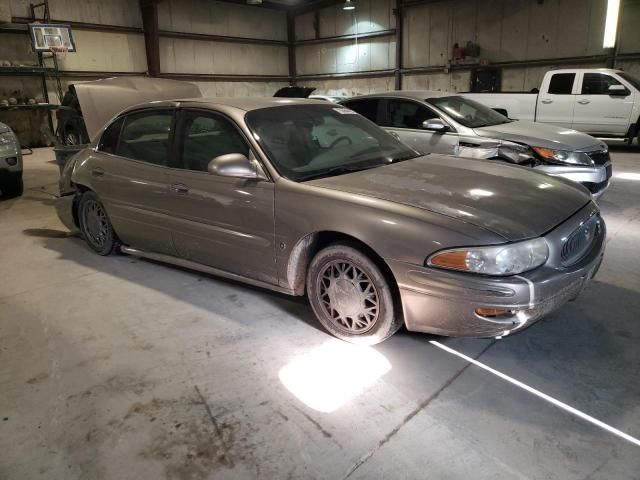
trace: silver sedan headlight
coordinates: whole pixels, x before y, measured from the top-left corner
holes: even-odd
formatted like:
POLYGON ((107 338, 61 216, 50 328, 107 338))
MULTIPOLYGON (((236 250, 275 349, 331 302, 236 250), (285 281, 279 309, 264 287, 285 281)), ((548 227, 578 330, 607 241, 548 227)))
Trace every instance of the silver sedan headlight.
POLYGON ((17 149, 17 143, 15 135, 11 132, 7 132, 0 134, 0 153, 5 153, 9 152, 14 153, 17 149))
POLYGON ((593 161, 586 153, 580 152, 575 152, 560 150, 556 150, 543 147, 535 147, 531 147, 539 156, 548 161, 553 163, 574 165, 591 166, 595 163, 593 161))
POLYGON ((515 243, 488 247, 471 247, 451 249, 438 252, 427 259, 428 266, 473 273, 499 276, 514 275, 534 269, 544 264, 548 260, 549 250, 546 241, 542 238, 534 239, 515 243))

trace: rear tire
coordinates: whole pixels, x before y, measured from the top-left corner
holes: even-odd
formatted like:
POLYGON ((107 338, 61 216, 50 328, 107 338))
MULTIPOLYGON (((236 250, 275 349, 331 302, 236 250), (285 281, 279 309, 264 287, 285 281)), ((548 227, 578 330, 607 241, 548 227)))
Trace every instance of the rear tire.
POLYGON ((81 196, 78 208, 78 216, 80 231, 84 239, 93 250, 100 255, 105 256, 109 255, 114 252, 119 243, 117 237, 109 220, 106 210, 96 194, 91 191, 87 191, 81 196))
POLYGON ((23 193, 24 187, 22 175, 22 172, 18 172, 16 173, 13 172, 6 174, 6 178, 5 178, 0 185, 0 189, 2 196, 9 197, 20 197, 23 193))
POLYGON ((307 274, 307 293, 312 308, 316 316, 325 329, 336 337, 345 341, 357 344, 371 345, 379 343, 391 336, 401 327, 403 323, 395 304, 393 294, 388 281, 375 263, 363 253, 348 244, 332 244, 318 252, 311 262, 307 274))

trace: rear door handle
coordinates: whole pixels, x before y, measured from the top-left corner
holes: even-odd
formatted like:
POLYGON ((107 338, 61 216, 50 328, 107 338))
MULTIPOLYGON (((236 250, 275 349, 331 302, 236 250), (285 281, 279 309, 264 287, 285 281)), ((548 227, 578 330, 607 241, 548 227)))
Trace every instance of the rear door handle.
POLYGON ((578 103, 584 105, 589 104, 590 102, 589 100, 585 99, 582 99, 578 100, 578 103))
POLYGON ((90 172, 93 177, 102 177, 105 175, 105 171, 101 168, 98 167, 91 170, 90 172))
POLYGON ((545 99, 541 100, 541 103, 545 104, 549 104, 553 102, 553 100, 549 99, 545 99))
POLYGON ((180 183, 181 184, 174 184, 170 186, 170 190, 176 193, 181 194, 185 194, 189 192, 189 188, 185 185, 180 183))

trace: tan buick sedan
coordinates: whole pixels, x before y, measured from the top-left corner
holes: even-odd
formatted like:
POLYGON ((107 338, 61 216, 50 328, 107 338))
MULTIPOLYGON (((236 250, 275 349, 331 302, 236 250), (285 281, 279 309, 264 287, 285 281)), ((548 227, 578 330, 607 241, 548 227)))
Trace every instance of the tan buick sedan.
POLYGON ((319 101, 283 99, 200 99, 148 103, 124 110, 96 135, 96 141, 69 161, 60 180, 59 216, 71 228, 78 227, 89 246, 101 255, 120 252, 187 267, 293 295, 307 295, 318 320, 332 334, 351 342, 378 343, 393 334, 403 323, 409 330, 439 334, 483 337, 504 336, 528 326, 581 292, 598 270, 605 246, 605 225, 589 193, 582 186, 521 167, 439 155, 422 156, 363 117, 346 108, 319 101))

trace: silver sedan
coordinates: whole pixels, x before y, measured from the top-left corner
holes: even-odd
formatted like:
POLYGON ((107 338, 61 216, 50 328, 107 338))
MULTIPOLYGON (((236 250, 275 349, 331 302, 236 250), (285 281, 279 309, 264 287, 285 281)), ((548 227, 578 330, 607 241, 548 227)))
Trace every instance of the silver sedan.
POLYGON ((70 228, 78 228, 89 246, 100 255, 122 252, 214 274, 292 295, 307 295, 317 319, 329 332, 346 341, 374 344, 388 338, 404 324, 411 331, 482 337, 504 336, 526 327, 580 293, 595 274, 603 257, 606 227, 590 195, 577 184, 518 166, 437 155, 423 156, 351 110, 321 100, 255 99, 203 99, 157 102, 132 107, 119 114, 97 135, 94 143, 71 159, 60 178, 59 215, 70 228))
POLYGON ((612 173, 612 168, 607 145, 595 138, 577 131, 548 124, 512 120, 488 107, 458 94, 436 91, 398 91, 356 97, 340 102, 395 134, 404 142, 423 153, 439 153, 474 158, 499 160, 519 165, 532 167, 553 176, 559 176, 582 184, 597 198, 607 190, 612 173))

